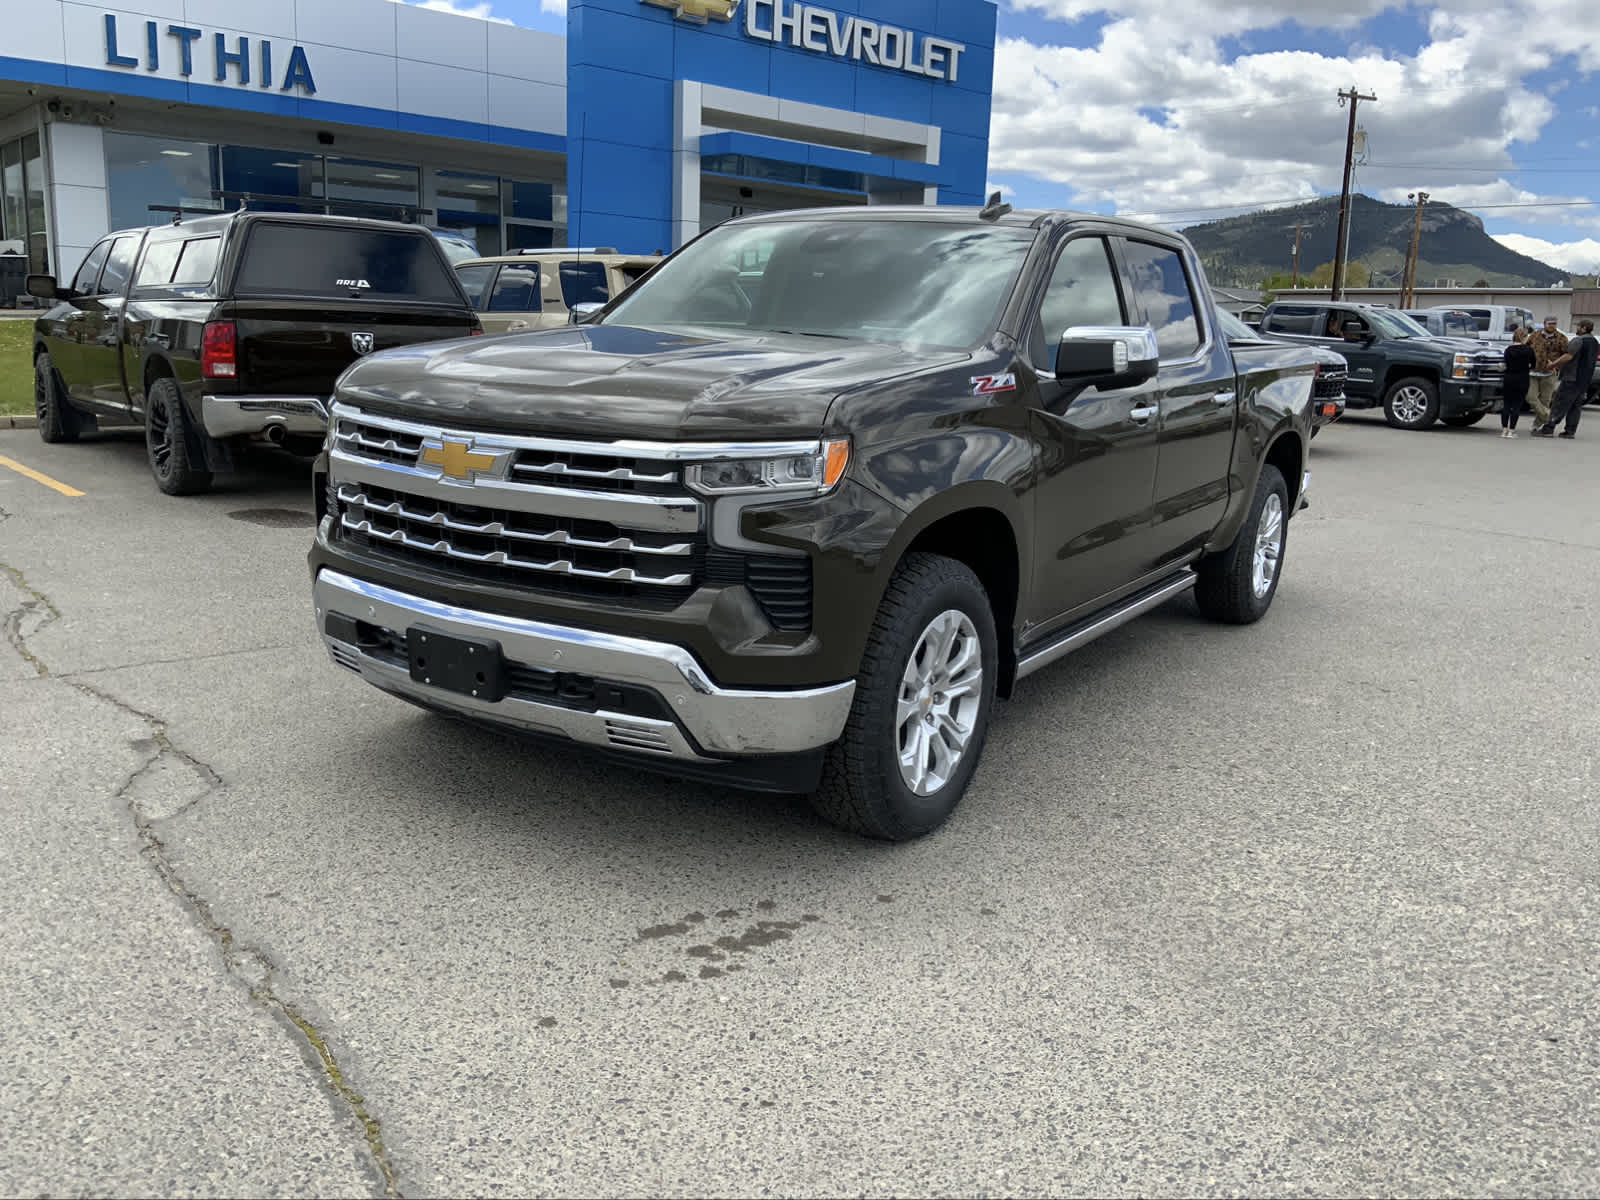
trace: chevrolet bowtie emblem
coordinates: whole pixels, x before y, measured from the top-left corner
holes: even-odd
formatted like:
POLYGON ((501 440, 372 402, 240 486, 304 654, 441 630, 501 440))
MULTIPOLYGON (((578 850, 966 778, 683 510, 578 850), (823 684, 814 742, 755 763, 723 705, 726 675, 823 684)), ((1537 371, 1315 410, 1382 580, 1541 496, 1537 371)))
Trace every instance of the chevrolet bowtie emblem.
POLYGON ((471 442, 447 439, 424 441, 418 459, 419 465, 439 467, 441 477, 468 482, 480 473, 498 474, 506 456, 505 452, 476 451, 471 442))
POLYGON ((646 3, 673 10, 674 16, 683 20, 705 25, 710 17, 725 22, 732 20, 738 9, 740 0, 642 0, 646 3))

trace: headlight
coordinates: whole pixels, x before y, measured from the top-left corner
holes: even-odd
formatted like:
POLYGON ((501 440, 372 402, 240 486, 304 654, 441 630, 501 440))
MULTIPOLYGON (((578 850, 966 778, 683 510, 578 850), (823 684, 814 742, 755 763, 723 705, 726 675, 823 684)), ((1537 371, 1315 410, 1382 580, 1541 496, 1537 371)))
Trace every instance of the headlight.
POLYGON ((836 485, 848 465, 850 454, 847 438, 821 442, 815 451, 804 454, 703 462, 689 465, 685 480, 691 489, 706 495, 775 494, 819 495, 836 485))
POLYGON ((1471 366, 1474 360, 1472 356, 1464 353, 1458 353, 1454 355, 1452 377, 1458 379, 1468 378, 1471 366))

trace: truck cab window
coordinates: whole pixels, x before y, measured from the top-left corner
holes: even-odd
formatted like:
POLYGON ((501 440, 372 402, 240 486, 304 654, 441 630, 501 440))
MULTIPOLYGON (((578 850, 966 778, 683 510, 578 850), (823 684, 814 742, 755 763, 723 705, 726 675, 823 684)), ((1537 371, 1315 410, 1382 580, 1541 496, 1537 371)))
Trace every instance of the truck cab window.
POLYGON ((1262 325, 1263 332, 1306 335, 1320 334, 1324 326, 1320 323, 1321 309, 1317 307, 1287 305, 1274 308, 1264 319, 1262 325))
POLYGON ((461 266, 456 268, 458 278, 472 306, 479 309, 483 308, 487 290, 490 282, 494 276, 496 268, 493 264, 477 264, 469 266, 461 266))
POLYGON ((101 294, 119 294, 124 291, 133 265, 134 258, 140 238, 135 235, 115 238, 100 280, 99 289, 101 294))
POLYGON ((1119 291, 1104 239, 1097 237, 1083 237, 1069 241, 1063 249, 1047 286, 1031 343, 1031 350, 1037 363, 1045 369, 1052 369, 1063 330, 1075 326, 1120 326, 1126 324, 1119 291))
POLYGON ((195 286, 209 283, 214 275, 220 247, 220 237, 206 237, 185 240, 171 281, 173 285, 195 286))
POLYGON ((1156 337, 1162 360, 1183 358, 1194 354, 1200 347, 1202 340, 1197 308, 1182 258, 1176 250, 1145 242, 1127 241, 1126 258, 1133 282, 1135 306, 1142 310, 1156 337))
POLYGON ((173 270, 176 265, 184 243, 177 239, 148 241, 136 274, 135 285, 139 287, 167 285, 171 279, 173 270))
POLYGON ((93 248, 80 267, 72 283, 72 290, 79 295, 96 295, 96 282, 110 250, 109 238, 93 248))
POLYGON ((606 303, 610 300, 605 264, 593 261, 567 261, 559 264, 559 277, 563 303, 570 309, 580 303, 606 303))

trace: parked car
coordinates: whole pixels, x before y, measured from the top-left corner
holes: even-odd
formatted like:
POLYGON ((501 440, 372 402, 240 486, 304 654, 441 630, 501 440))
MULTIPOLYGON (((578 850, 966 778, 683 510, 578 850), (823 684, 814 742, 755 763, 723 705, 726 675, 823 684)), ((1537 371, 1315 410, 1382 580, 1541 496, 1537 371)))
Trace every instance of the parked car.
POLYGON ((437 229, 430 230, 438 240, 449 262, 453 265, 462 262, 479 258, 481 252, 476 243, 469 237, 462 233, 437 229))
POLYGON ((724 784, 809 794, 827 819, 870 836, 901 840, 929 832, 948 817, 973 778, 996 696, 1085 643, 1186 591, 1213 620, 1244 624, 1265 616, 1278 586, 1289 518, 1306 499, 1309 408, 1321 355, 1292 344, 1229 346, 1193 248, 1180 235, 1128 221, 1054 212, 1013 212, 996 197, 986 209, 878 206, 746 216, 708 230, 583 325, 370 356, 341 379, 328 444, 315 469, 318 527, 309 560, 317 625, 335 663, 420 706, 724 784), (763 281, 753 308, 740 282, 740 263, 759 256, 763 281))
POLYGON ((513 254, 462 261, 455 268, 488 333, 551 328, 569 323, 573 310, 580 305, 603 305, 621 293, 662 261, 661 257, 622 255, 611 249, 557 249, 521 251, 513 254))
POLYGON ((72 441, 103 424, 144 426, 150 466, 162 492, 182 494, 207 490, 215 473, 232 469, 234 442, 254 437, 314 453, 327 429, 327 403, 337 376, 357 358, 376 350, 481 332, 481 326, 435 238, 419 226, 345 217, 240 211, 231 214, 113 233, 93 247, 67 285, 48 275, 29 275, 28 292, 53 303, 34 325, 35 399, 41 437, 48 442, 72 441))
POLYGON ((1382 407, 1391 426, 1415 430, 1427 428, 1437 422, 1456 427, 1473 425, 1495 409, 1501 398, 1504 373, 1503 351, 1500 347, 1436 337, 1396 309, 1356 302, 1310 301, 1277 301, 1269 305, 1260 324, 1263 334, 1337 351, 1350 365, 1345 397, 1349 408, 1382 407))
MULTIPOLYGON (((1310 400, 1311 437, 1315 437, 1320 429, 1341 417, 1346 409, 1345 385, 1348 374, 1347 362, 1341 354, 1318 347, 1307 346, 1304 351, 1316 361, 1316 376, 1310 400)), ((1220 329, 1237 354, 1244 348, 1255 343, 1282 343, 1284 339, 1275 339, 1261 333, 1237 316, 1219 308, 1217 316, 1220 329)))
POLYGON ((1463 313, 1471 320, 1479 340, 1504 343, 1511 341, 1513 333, 1519 324, 1537 328, 1540 323, 1531 311, 1520 306, 1495 304, 1473 305, 1432 306, 1424 311, 1463 313))
POLYGON ((1480 335, 1478 325, 1470 314, 1462 310, 1436 308, 1401 310, 1403 314, 1417 323, 1433 336, 1468 341, 1486 341, 1491 340, 1480 335))

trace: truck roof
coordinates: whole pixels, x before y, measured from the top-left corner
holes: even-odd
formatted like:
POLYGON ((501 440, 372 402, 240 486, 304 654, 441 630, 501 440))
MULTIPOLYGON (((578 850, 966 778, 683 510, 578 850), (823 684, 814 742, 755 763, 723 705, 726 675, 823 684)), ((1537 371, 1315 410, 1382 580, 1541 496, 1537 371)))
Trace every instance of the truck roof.
POLYGON ((867 219, 910 219, 957 224, 981 223, 1007 227, 1043 229, 1057 225, 1082 222, 1121 227, 1144 234, 1169 232, 1147 223, 1120 217, 1075 210, 1029 209, 1011 209, 996 217, 984 217, 985 209, 977 206, 885 205, 858 206, 793 210, 749 215, 731 219, 727 224, 759 224, 814 217, 867 219))
POLYGON ((164 221, 114 230, 108 236, 146 231, 220 232, 232 225, 263 221, 326 225, 356 226, 370 228, 375 226, 398 230, 413 230, 428 234, 428 227, 415 223, 333 214, 236 209, 225 213, 184 214, 180 222, 164 221))

